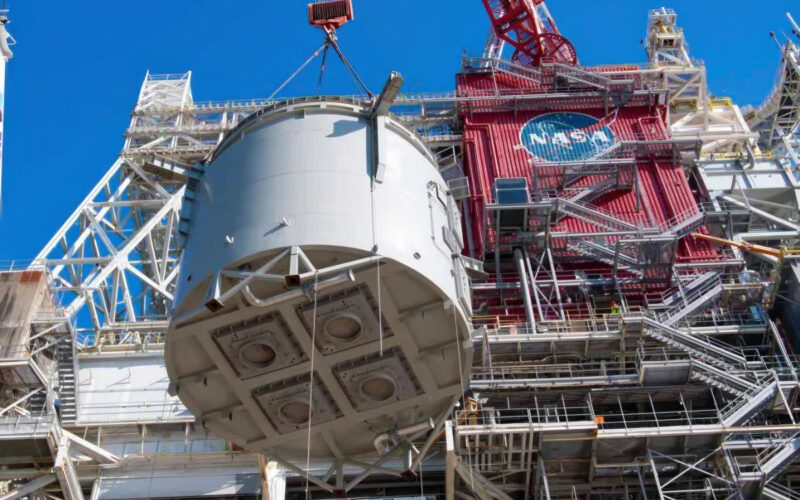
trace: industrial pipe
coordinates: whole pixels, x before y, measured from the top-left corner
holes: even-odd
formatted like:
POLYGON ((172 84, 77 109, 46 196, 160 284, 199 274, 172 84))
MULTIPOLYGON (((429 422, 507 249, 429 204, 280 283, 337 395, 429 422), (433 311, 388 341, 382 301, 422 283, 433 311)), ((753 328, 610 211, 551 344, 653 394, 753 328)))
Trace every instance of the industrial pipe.
POLYGON ((520 280, 520 286, 522 290, 525 310, 529 328, 535 333, 535 318, 531 300, 529 283, 526 272, 524 257, 520 248, 514 248, 514 255, 520 280))

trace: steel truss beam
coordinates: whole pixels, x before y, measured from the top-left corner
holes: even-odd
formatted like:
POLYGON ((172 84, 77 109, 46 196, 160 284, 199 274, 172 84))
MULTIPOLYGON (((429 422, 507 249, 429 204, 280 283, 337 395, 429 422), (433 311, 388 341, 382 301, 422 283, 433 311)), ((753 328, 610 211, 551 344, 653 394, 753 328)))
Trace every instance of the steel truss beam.
POLYGON ((145 172, 147 165, 120 158, 109 170, 34 260, 30 267, 45 267, 49 272, 51 290, 55 293, 63 314, 78 321, 78 340, 85 344, 95 343, 98 332, 111 330, 121 334, 127 329, 116 325, 166 319, 173 297, 179 257, 176 237, 184 185, 156 181, 158 175, 145 172))

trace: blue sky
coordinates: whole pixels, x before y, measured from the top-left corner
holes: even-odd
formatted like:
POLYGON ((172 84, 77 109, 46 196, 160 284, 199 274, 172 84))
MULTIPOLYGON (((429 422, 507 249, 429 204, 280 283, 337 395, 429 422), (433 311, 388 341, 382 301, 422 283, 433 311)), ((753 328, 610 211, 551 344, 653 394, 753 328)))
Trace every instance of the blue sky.
MULTIPOLYGON (((33 258, 114 160, 146 70, 157 73, 193 71, 193 93, 196 100, 219 100, 268 96, 321 42, 321 33, 306 24, 305 1, 249 0, 6 0, 12 14, 9 30, 18 41, 7 74, 2 205, 0 220, 0 261, 33 258)), ((340 30, 340 45, 372 90, 379 90, 390 70, 400 71, 406 79, 406 92, 451 90, 462 52, 480 55, 489 24, 481 0, 354 0, 357 19, 340 30)), ((796 18, 800 16, 797 0, 763 0, 754 9, 752 0, 674 0, 665 5, 677 10, 695 57, 706 61, 712 93, 732 97, 740 104, 757 103, 770 91, 780 55, 768 31, 790 31, 783 14, 794 5, 796 18)), ((551 0, 548 5, 562 32, 575 43, 582 65, 642 62, 646 57, 639 41, 645 36, 647 10, 663 4, 646 0, 551 0)), ((283 94, 300 95, 316 92, 316 66, 300 76, 283 94)), ((333 64, 322 93, 354 93, 337 66, 333 64)))

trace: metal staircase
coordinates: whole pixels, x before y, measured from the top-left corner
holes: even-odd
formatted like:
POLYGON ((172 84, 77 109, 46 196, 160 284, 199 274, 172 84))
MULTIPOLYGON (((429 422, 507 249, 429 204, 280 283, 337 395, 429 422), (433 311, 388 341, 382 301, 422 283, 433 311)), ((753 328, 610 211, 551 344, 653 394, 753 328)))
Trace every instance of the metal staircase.
POLYGON ((800 458, 800 433, 796 433, 781 445, 771 450, 761 463, 761 470, 765 475, 767 481, 775 478, 782 473, 785 468, 792 463, 795 459, 800 458))
POLYGON ((778 484, 770 483, 765 486, 762 490, 762 498, 774 500, 800 500, 800 492, 783 486, 778 484))
POLYGON ((778 388, 778 382, 771 376, 762 377, 747 391, 720 410, 723 424, 727 427, 731 427, 741 425, 746 423, 764 409, 771 405, 774 401, 778 388))
POLYGON ((628 325, 635 324, 640 324, 644 334, 667 345, 687 353, 693 358, 722 369, 730 370, 745 369, 747 365, 747 360, 741 351, 727 344, 717 341, 706 336, 693 335, 684 333, 677 329, 662 323, 656 319, 645 315, 626 315, 622 321, 628 325))
MULTIPOLYGON (((589 203, 598 199, 607 193, 618 188, 618 183, 615 175, 610 175, 595 184, 578 190, 577 193, 567 199, 572 202, 589 203)), ((569 191, 576 191, 574 188, 569 191)))
POLYGON ((714 273, 714 276, 704 276, 701 282, 691 289, 686 291, 682 299, 677 301, 668 309, 661 311, 657 314, 659 321, 668 326, 672 326, 701 309, 716 299, 722 293, 723 285, 718 275, 714 273))
POLYGON ((557 198, 557 209, 558 217, 571 217, 595 225, 608 231, 624 231, 640 233, 647 230, 636 225, 618 218, 595 207, 591 207, 574 199, 560 198, 557 198))
MULTIPOLYGON (((615 264, 617 257, 617 252, 615 247, 597 242, 597 238, 593 239, 579 238, 574 238, 572 242, 568 244, 568 248, 581 254, 612 266, 615 264)), ((619 262, 625 264, 633 266, 638 264, 638 259, 620 251, 619 256, 619 262)), ((600 237, 601 242, 604 237, 600 237)))
POLYGON ((61 410, 60 419, 61 423, 66 425, 75 424, 77 417, 77 387, 75 378, 77 371, 75 351, 75 344, 70 338, 58 343, 57 350, 57 361, 59 385, 59 397, 61 404, 61 410))
POLYGON ((753 385, 753 381, 748 378, 740 377, 728 371, 720 369, 710 364, 695 359, 692 362, 692 378, 703 382, 710 386, 718 389, 738 397, 744 396, 753 385))
POLYGON ((544 79, 543 83, 551 85, 557 88, 567 87, 586 88, 591 88, 602 92, 608 94, 614 91, 622 92, 626 95, 633 92, 635 84, 635 80, 627 78, 611 78, 611 75, 603 74, 596 72, 588 71, 582 68, 561 63, 546 63, 542 65, 542 75, 544 79))
POLYGON ((761 135, 761 144, 770 147, 795 130, 800 122, 800 100, 798 100, 798 88, 800 88, 800 46, 788 39, 783 48, 783 60, 774 86, 770 94, 760 106, 745 113, 745 118, 749 126, 761 135))
POLYGON ((703 273, 688 276, 682 275, 676 277, 680 282, 680 289, 672 293, 665 293, 660 296, 658 301, 648 298, 647 306, 649 310, 662 310, 671 308, 678 302, 683 301, 685 296, 692 293, 708 281, 712 280, 719 279, 719 271, 708 271, 703 273))
POLYGON ((692 378, 702 381, 709 385, 736 397, 720 410, 720 415, 723 425, 730 427, 745 423, 763 409, 772 404, 778 390, 778 381, 772 372, 762 372, 758 373, 744 372, 738 373, 716 367, 698 360, 693 360, 692 365, 693 369, 692 378))
POLYGON ((684 237, 699 228, 704 224, 706 217, 706 213, 702 210, 690 210, 682 214, 680 214, 662 224, 662 234, 673 234, 680 238, 684 237))
POLYGON ((44 415, 47 411, 47 397, 48 395, 47 390, 43 389, 38 392, 29 398, 28 403, 28 411, 33 415, 44 415))

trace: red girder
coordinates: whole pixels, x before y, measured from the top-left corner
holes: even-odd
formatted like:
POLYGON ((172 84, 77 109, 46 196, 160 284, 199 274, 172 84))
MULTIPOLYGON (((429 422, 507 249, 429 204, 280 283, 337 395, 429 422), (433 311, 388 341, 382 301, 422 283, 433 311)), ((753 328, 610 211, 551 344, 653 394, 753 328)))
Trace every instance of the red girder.
POLYGON ((573 65, 577 64, 577 54, 571 43, 559 33, 554 21, 540 7, 545 0, 482 0, 489 15, 496 33, 499 37, 515 48, 513 59, 520 63, 533 66, 537 66, 544 62, 556 62, 573 65))

